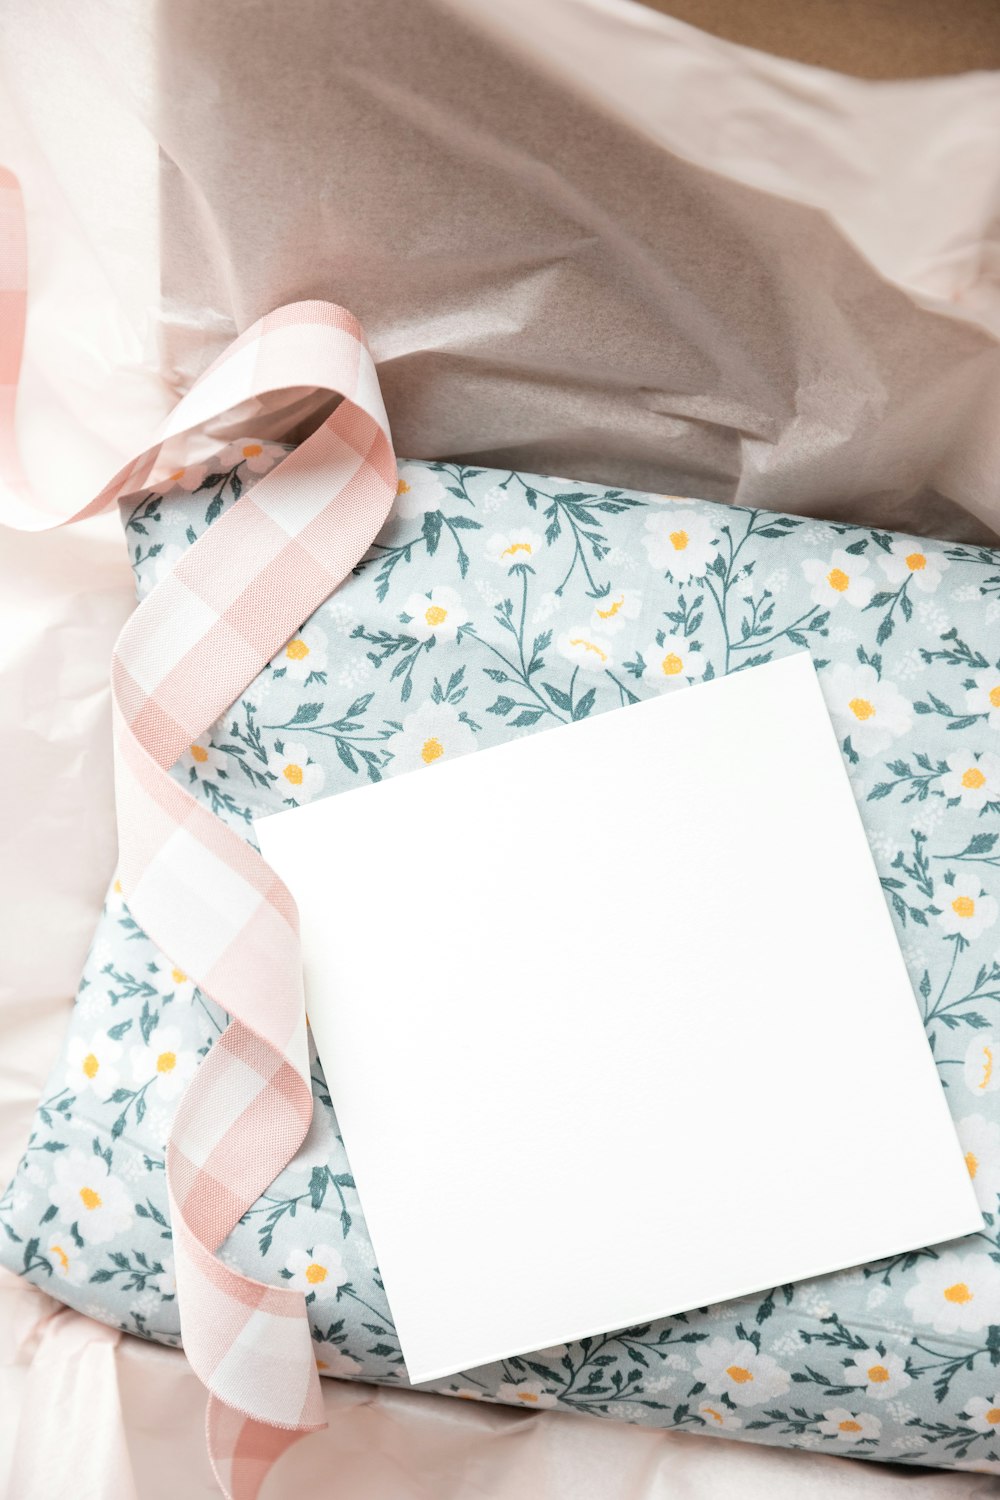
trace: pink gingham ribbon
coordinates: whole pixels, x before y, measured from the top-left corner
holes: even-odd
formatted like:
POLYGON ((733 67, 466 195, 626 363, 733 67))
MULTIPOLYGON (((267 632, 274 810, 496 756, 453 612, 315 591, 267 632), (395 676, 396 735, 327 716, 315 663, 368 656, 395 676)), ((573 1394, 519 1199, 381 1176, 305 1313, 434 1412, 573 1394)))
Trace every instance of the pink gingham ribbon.
POLYGON ((17 178, 0 167, 0 520, 21 529, 48 529, 104 511, 125 495, 169 478, 186 435, 234 410, 300 415, 303 387, 344 398, 312 435, 232 506, 182 557, 130 616, 113 650, 112 681, 119 876, 129 910, 159 948, 231 1015, 230 1023, 202 1062, 180 1102, 168 1142, 166 1163, 183 1342, 190 1363, 208 1390, 208 1448, 220 1486, 232 1500, 253 1500, 279 1454, 305 1433, 326 1424, 303 1294, 245 1278, 214 1253, 295 1153, 309 1128, 312 1106, 296 909, 289 893, 261 856, 168 775, 169 766, 237 697, 366 552, 387 517, 396 492, 396 465, 375 369, 360 325, 343 309, 321 301, 290 304, 261 319, 231 344, 176 406, 156 438, 75 514, 54 521, 31 492, 18 461, 13 414, 25 321, 27 281, 23 205, 17 178))

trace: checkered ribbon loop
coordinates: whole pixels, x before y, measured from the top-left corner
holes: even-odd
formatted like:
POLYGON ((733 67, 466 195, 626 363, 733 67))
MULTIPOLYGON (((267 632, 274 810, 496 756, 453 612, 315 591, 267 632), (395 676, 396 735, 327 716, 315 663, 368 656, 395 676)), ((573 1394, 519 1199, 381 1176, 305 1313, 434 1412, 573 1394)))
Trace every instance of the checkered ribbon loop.
POLYGON ((361 327, 345 310, 323 302, 294 303, 260 319, 231 345, 178 403, 156 438, 72 516, 53 519, 31 492, 16 456, 14 404, 24 329, 27 285, 23 210, 17 178, 0 167, 0 520, 21 529, 45 529, 104 511, 126 495, 169 478, 190 435, 230 413, 267 413, 270 424, 301 419, 303 390, 344 398, 312 435, 234 504, 178 561, 127 621, 113 652, 112 681, 119 876, 130 911, 160 949, 230 1015, 229 1025, 206 1056, 180 1102, 168 1142, 166 1163, 183 1342, 189 1361, 208 1390, 208 1448, 219 1483, 231 1500, 253 1500, 279 1454, 303 1434, 325 1424, 303 1294, 254 1281, 230 1268, 215 1254, 229 1233, 296 1152, 310 1125, 312 1103, 296 913, 290 894, 258 853, 167 774, 174 761, 233 701, 365 554, 388 515, 396 490, 396 465, 375 370, 361 327))

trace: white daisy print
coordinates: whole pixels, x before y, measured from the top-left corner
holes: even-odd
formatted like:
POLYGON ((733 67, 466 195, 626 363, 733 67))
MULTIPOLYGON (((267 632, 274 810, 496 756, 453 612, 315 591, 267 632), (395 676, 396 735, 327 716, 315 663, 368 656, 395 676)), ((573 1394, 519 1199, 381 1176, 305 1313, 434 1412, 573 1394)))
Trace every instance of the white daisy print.
POLYGON ((526 529, 493 534, 486 543, 486 556, 494 562, 508 569, 516 565, 531 565, 542 550, 544 545, 542 537, 530 529, 526 529))
POLYGON ((867 1396, 877 1400, 887 1400, 896 1396, 911 1383, 911 1376, 906 1372, 904 1360, 895 1354, 881 1354, 874 1348, 858 1354, 843 1367, 842 1384, 854 1386, 865 1386, 867 1396))
POLYGON ((394 769, 413 770, 434 765, 449 757, 463 754, 476 749, 475 733, 460 716, 458 709, 447 703, 436 704, 428 700, 402 721, 402 731, 388 742, 393 756, 394 769))
POLYGON ((56 1277, 72 1286, 80 1286, 88 1280, 89 1268, 70 1232, 61 1230, 48 1244, 45 1253, 56 1277))
POLYGON ((182 466, 168 476, 164 483, 164 487, 169 486, 191 494, 199 488, 208 472, 208 466, 203 463, 182 466))
POLYGON ((705 576, 712 560, 715 540, 714 530, 707 518, 692 510, 670 508, 650 513, 646 518, 643 540, 650 563, 655 569, 666 569, 677 583, 705 576))
POLYGON ((197 1068, 197 1053, 183 1045, 183 1034, 177 1026, 159 1025, 151 1032, 148 1044, 131 1047, 130 1062, 133 1080, 138 1085, 149 1085, 150 1103, 154 1096, 163 1102, 178 1098, 197 1068))
POLYGON ((943 884, 943 909, 937 919, 938 923, 948 935, 959 934, 969 941, 974 940, 995 923, 998 915, 998 906, 996 900, 985 893, 978 878, 970 873, 958 873, 949 887, 943 884))
POLYGON ((965 1085, 969 1092, 978 1097, 997 1091, 1000 1087, 1000 1037, 997 1033, 979 1031, 971 1040, 965 1053, 963 1073, 965 1085))
POLYGON ((278 786, 286 798, 293 798, 298 803, 306 802, 323 790, 325 783, 325 772, 321 766, 310 760, 308 748, 303 742, 281 741, 281 749, 276 748, 270 764, 279 776, 278 786))
POLYGON ((194 980, 183 970, 175 965, 161 972, 158 984, 161 993, 172 995, 175 1000, 181 1002, 189 1002, 193 1000, 196 987, 194 980))
POLYGON ((610 642, 588 626, 580 625, 563 632, 557 639, 556 646, 559 653, 576 667, 586 672, 599 673, 615 665, 610 642))
POLYGON ((753 1344, 745 1340, 716 1337, 697 1348, 696 1379, 703 1382, 710 1395, 725 1394, 738 1406, 758 1405, 786 1394, 790 1388, 790 1380, 787 1372, 769 1356, 758 1353, 753 1344))
POLYGON ((333 1347, 326 1347, 317 1353, 316 1366, 321 1375, 343 1378, 354 1378, 358 1375, 362 1367, 359 1361, 339 1350, 333 1347))
POLYGON ((905 1294, 905 1302, 917 1322, 930 1325, 936 1332, 943 1334, 971 1333, 1000 1322, 1000 1268, 984 1253, 947 1251, 935 1258, 921 1258, 915 1268, 916 1282, 905 1294))
POLYGON ((734 1430, 742 1427, 742 1420, 721 1403, 704 1403, 698 1406, 697 1411, 709 1429, 720 1430, 734 1430))
POLYGON ((67 1221, 78 1225, 79 1232, 86 1242, 94 1244, 106 1243, 130 1228, 134 1219, 133 1206, 121 1181, 109 1173, 106 1163, 100 1156, 73 1148, 57 1154, 53 1168, 55 1181, 49 1187, 50 1198, 67 1221))
POLYGON ((828 560, 814 559, 804 560, 801 565, 804 576, 812 586, 812 598, 814 603, 826 609, 845 601, 857 608, 864 608, 870 601, 874 592, 873 583, 866 577, 869 567, 867 558, 838 549, 834 551, 828 560))
POLYGON ((971 1114, 956 1122, 955 1127, 965 1155, 965 1160, 981 1209, 991 1214, 996 1214, 1000 1192, 1000 1126, 978 1114, 971 1114))
POLYGON ((969 751, 950 752, 947 758, 948 771, 941 778, 941 788, 948 799, 959 799, 962 807, 969 810, 979 811, 989 802, 1000 802, 1000 756, 988 751, 976 755, 969 751))
POLYGON ((315 1244, 311 1250, 292 1249, 286 1262, 287 1279, 289 1286, 307 1293, 334 1293, 350 1279, 337 1250, 326 1244, 315 1244))
POLYGON ((820 675, 821 685, 838 737, 842 739, 849 737, 856 752, 865 757, 881 753, 896 739, 909 731, 913 722, 912 705, 891 682, 880 681, 874 668, 865 664, 852 665, 841 663, 820 675))
POLYGON ((282 671, 289 681, 305 682, 314 674, 325 673, 328 666, 327 650, 328 644, 326 635, 317 625, 311 624, 305 626, 293 636, 271 662, 272 668, 282 671))
POLYGON ((259 476, 266 473, 286 455, 286 450, 279 444, 246 440, 241 440, 233 443, 219 453, 213 461, 213 467, 223 471, 239 464, 249 472, 259 476))
POLYGON ((987 1433, 996 1433, 1000 1425, 1000 1396, 988 1397, 976 1396, 966 1401, 963 1411, 970 1425, 977 1431, 987 1433))
POLYGON ((605 635, 618 633, 630 622, 638 618, 642 604, 642 596, 635 590, 610 590, 607 595, 597 601, 591 617, 590 628, 605 635))
POLYGON ((119 1084, 119 1064, 122 1054, 122 1045, 102 1032, 96 1032, 88 1038, 72 1035, 68 1041, 66 1079, 68 1087, 78 1092, 89 1092, 101 1099, 107 1099, 119 1084))
POLYGON ((521 1383, 503 1382, 499 1385, 496 1398, 498 1401, 513 1405, 519 1405, 531 1410, 554 1407, 557 1403, 557 1396, 554 1392, 546 1390, 542 1384, 536 1381, 526 1381, 521 1383))
POLYGON ((403 614, 410 617, 405 623, 407 633, 421 642, 433 637, 440 642, 454 640, 460 626, 468 622, 469 616, 459 594, 450 587, 438 586, 426 594, 413 594, 407 599, 403 614))
POLYGON ((693 650, 691 642, 679 635, 667 635, 661 644, 654 640, 642 650, 641 655, 645 666, 641 681, 659 689, 674 688, 702 678, 706 667, 705 654, 693 650))
POLYGON ((892 585, 899 587, 909 579, 915 588, 927 594, 937 591, 943 572, 949 568, 950 562, 943 554, 933 551, 925 551, 921 543, 915 539, 899 538, 891 543, 889 552, 878 552, 878 563, 892 585))
POLYGON ((823 1412, 823 1419, 818 1424, 818 1431, 826 1437, 831 1437, 846 1445, 877 1438, 881 1435, 881 1421, 876 1417, 868 1413, 854 1412, 838 1407, 823 1412))
POLYGON ((449 499, 446 486, 447 476, 439 472, 402 464, 399 469, 396 498, 392 515, 405 519, 422 518, 427 512, 441 509, 449 499))
POLYGON ((989 728, 1000 732, 1000 667, 994 667, 971 675, 973 686, 966 691, 966 709, 971 714, 986 714, 989 728))

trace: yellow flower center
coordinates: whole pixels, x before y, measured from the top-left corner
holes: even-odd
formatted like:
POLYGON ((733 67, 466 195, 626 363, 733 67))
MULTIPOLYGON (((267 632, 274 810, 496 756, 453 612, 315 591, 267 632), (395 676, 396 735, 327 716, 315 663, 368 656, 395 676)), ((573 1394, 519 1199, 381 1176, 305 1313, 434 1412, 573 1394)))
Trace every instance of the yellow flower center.
POLYGON ((439 605, 431 605, 425 612, 425 620, 428 625, 432 627, 437 626, 444 622, 447 617, 447 610, 439 605))
POLYGON ((975 909, 975 901, 970 897, 965 895, 961 895, 954 900, 951 904, 953 910, 958 917, 965 919, 970 918, 974 915, 975 909))
POLYGON ((171 970, 171 978, 175 984, 181 984, 186 982, 188 976, 184 972, 177 968, 171 970))
POLYGON ((954 1304, 962 1305, 972 1300, 974 1296, 965 1282, 958 1282, 943 1290, 944 1298, 954 1304))
POLYGON ((190 747, 190 752, 194 760, 199 763, 205 763, 208 759, 208 750, 201 745, 193 744, 190 747))
POLYGON ((849 701, 849 707, 859 721, 865 721, 876 715, 876 710, 873 704, 869 700, 860 697, 856 697, 849 701))
POLYGON ((428 765, 440 757, 444 754, 444 749, 440 741, 435 737, 431 737, 426 740, 423 745, 420 752, 422 761, 428 765))
POLYGON ((847 1433, 856 1433, 862 1430, 861 1424, 855 1420, 850 1419, 839 1422, 839 1431, 847 1433))
POLYGON ((607 610, 597 609, 596 613, 600 619, 607 619, 615 617, 624 604, 624 594, 612 602, 607 610))
POLYGON ((979 1086, 980 1090, 986 1089, 991 1080, 993 1068, 993 1064, 992 1051, 990 1047, 984 1045, 983 1052, 984 1060, 983 1073, 979 1086))
POLYGON ((53 1244, 50 1248, 50 1253, 57 1257, 64 1273, 68 1270, 69 1264, 69 1260, 68 1256, 62 1247, 57 1244, 53 1244))
POLYGON ((99 1071, 99 1061, 96 1055, 91 1052, 83 1059, 82 1070, 88 1079, 93 1079, 99 1071))
POLYGON ((686 549, 689 543, 689 537, 687 532, 683 530, 674 531, 669 534, 669 539, 675 550, 682 551, 686 549))
POLYGON ((520 1401, 528 1403, 537 1403, 539 1399, 538 1394, 533 1392, 518 1392, 517 1395, 520 1401))
POLYGON ((328 1362, 317 1357, 316 1364, 317 1370, 321 1371, 329 1368, 328 1362))
POLYGON ((707 1406, 703 1406, 700 1410, 704 1414, 708 1415, 721 1425, 725 1422, 721 1413, 717 1410, 707 1406))
POLYGON ((966 1153, 964 1158, 970 1178, 974 1179, 978 1169, 978 1159, 972 1151, 966 1153))
POLYGON ((180 468, 168 477, 168 483, 176 483, 181 479, 186 471, 184 468, 180 468))
POLYGON ((1000 1424, 1000 1408, 994 1407, 988 1410, 984 1415, 985 1420, 992 1425, 996 1425, 1000 1424))
POLYGON ((113 888, 116 894, 122 894, 122 888, 121 881, 116 879, 113 888))
POLYGON ((167 1073, 172 1071, 176 1065, 176 1054, 171 1051, 165 1051, 157 1056, 157 1071, 161 1073, 167 1073))
POLYGON ((993 708, 1000 709, 1000 684, 988 691, 988 698, 990 703, 993 708))
POLYGON ((283 774, 288 782, 293 785, 298 786, 302 784, 303 780, 303 768, 299 765, 290 763, 283 769, 283 774))
POLYGON ((410 492, 411 488, 409 484, 404 480, 400 479, 397 485, 396 495, 399 496, 410 492))
POLYGON ((873 1383, 883 1383, 890 1380, 890 1374, 887 1368, 881 1364, 877 1364, 870 1367, 867 1372, 868 1380, 873 1383))
POLYGON ((849 575, 839 568, 834 568, 827 574, 827 581, 831 588, 838 592, 843 592, 847 590, 850 582, 849 575))
POLYGON ((602 661, 607 661, 607 653, 594 643, 588 641, 583 638, 574 638, 570 640, 570 646, 582 646, 585 651, 594 653, 598 655, 602 661))
POLYGON ((910 571, 920 571, 926 568, 927 561, 925 554, 918 552, 914 552, 906 556, 905 561, 907 566, 910 571))
POLYGON ((511 555, 515 555, 519 552, 524 552, 530 555, 532 552, 532 545, 526 542, 514 542, 501 553, 501 558, 511 555))
POLYGON ((754 1377, 752 1373, 747 1368, 733 1365, 734 1366, 727 1367, 725 1373, 729 1376, 731 1380, 738 1384, 742 1384, 753 1381, 754 1377))
POLYGON ((312 1285, 321 1284, 327 1277, 327 1268, 318 1262, 311 1262, 307 1267, 305 1271, 306 1280, 312 1285))
POLYGON ((92 1210, 101 1206, 102 1200, 98 1192, 87 1186, 79 1189, 79 1196, 84 1206, 88 1210, 92 1210))
POLYGON ((681 657, 674 653, 668 653, 663 658, 661 662, 661 670, 663 675, 670 676, 677 675, 683 671, 683 661, 681 657))
POLYGON ((299 638, 295 638, 288 643, 285 654, 290 660, 302 660, 310 653, 310 649, 303 639, 299 638))
POLYGON ((985 784, 986 778, 983 772, 979 768, 974 766, 966 770, 962 777, 962 785, 967 789, 978 790, 985 784))
POLYGON ((243 447, 242 452, 243 457, 248 459, 259 456, 263 450, 261 444, 250 444, 243 447))

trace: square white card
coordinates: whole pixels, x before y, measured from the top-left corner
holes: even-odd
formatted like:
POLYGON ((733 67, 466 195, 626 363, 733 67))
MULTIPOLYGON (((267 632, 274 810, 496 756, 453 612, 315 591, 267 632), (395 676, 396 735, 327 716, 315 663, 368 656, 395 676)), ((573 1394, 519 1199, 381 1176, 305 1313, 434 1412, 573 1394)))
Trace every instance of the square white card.
POLYGON ((353 1170, 410 1378, 413 1383, 963 1235, 983 1224, 814 669, 806 653, 533 736, 256 821, 262 849, 300 907, 308 1015, 353 1170))

